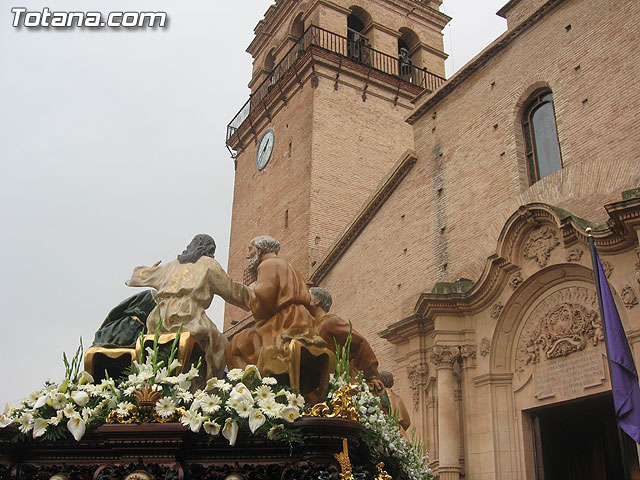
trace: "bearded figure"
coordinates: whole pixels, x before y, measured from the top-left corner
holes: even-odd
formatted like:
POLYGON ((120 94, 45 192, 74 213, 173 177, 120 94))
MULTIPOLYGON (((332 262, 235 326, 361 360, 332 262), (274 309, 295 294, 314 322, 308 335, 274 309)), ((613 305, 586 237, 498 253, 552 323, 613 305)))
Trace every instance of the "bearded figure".
POLYGON ((333 355, 322 338, 318 336, 311 310, 312 306, 311 294, 302 275, 283 259, 277 256, 280 249, 280 243, 271 236, 255 237, 248 245, 249 273, 256 273, 256 283, 248 289, 248 305, 256 324, 234 335, 226 354, 227 365, 231 368, 243 368, 248 364, 257 365, 262 374, 277 377, 279 382, 299 389, 305 395, 317 389, 322 377, 327 377, 333 362, 333 355))
POLYGON ((147 332, 154 333, 162 317, 161 333, 175 333, 182 324, 182 330, 191 333, 197 340, 205 354, 203 359, 206 365, 206 379, 214 376, 222 377, 224 369, 224 352, 228 342, 225 336, 221 334, 206 314, 206 310, 211 304, 215 294, 221 296, 224 300, 243 308, 247 301, 247 291, 245 287, 233 282, 214 257, 216 246, 214 241, 209 235, 200 234, 195 236, 185 250, 174 260, 163 266, 159 261, 151 267, 142 266, 136 267, 130 279, 125 283, 129 286, 150 286, 157 290, 157 306, 150 312, 146 322, 147 332))

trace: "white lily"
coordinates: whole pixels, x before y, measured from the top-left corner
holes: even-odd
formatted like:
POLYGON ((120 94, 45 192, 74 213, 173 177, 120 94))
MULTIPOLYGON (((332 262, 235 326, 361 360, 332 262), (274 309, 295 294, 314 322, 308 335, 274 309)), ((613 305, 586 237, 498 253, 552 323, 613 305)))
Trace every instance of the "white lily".
POLYGON ((86 392, 82 391, 74 391, 70 394, 72 399, 77 405, 82 406, 86 405, 89 401, 89 396, 86 392))
POLYGON ((303 396, 298 394, 295 394, 288 398, 288 402, 290 406, 298 408, 303 408, 305 404, 305 401, 303 396))
POLYGON ((13 422, 12 418, 8 415, 3 414, 1 415, 0 416, 0 428, 4 428, 12 423, 14 423, 13 422))
POLYGON ((206 433, 213 436, 218 435, 220 432, 221 427, 217 422, 213 421, 207 421, 203 423, 203 427, 206 433))
POLYGON ((224 426, 222 430, 222 434, 228 441, 230 446, 234 446, 236 442, 238 433, 238 424, 230 418, 227 418, 224 426))
POLYGON ((251 374, 253 373, 256 379, 261 380, 261 375, 258 369, 255 365, 247 365, 244 370, 243 376, 242 377, 243 379, 247 377, 251 374))
POLYGON ((94 382, 94 378, 87 372, 83 370, 78 376, 77 381, 79 385, 83 385, 87 384, 92 383, 94 382))
POLYGON ((268 431, 267 436, 267 438, 271 440, 277 440, 279 435, 278 434, 279 431, 284 429, 284 425, 280 424, 276 425, 275 425, 268 431))
POLYGON ((281 418, 290 423, 292 422, 299 417, 299 412, 297 408, 288 406, 281 409, 280 414, 281 418))
POLYGON ((58 389, 59 392, 62 393, 66 393, 68 389, 69 383, 69 382, 66 378, 60 385, 58 389))
POLYGON ((86 430, 86 425, 84 420, 80 417, 81 416, 77 414, 68 419, 67 427, 73 436, 76 441, 80 441, 84 435, 86 430))
POLYGON ((232 389, 232 385, 228 383, 223 380, 213 377, 207 381, 207 384, 205 390, 208 391, 216 389, 223 391, 228 391, 232 389))
POLYGON ((34 423, 33 430, 33 434, 32 434, 34 439, 39 437, 43 435, 45 433, 47 428, 49 424, 48 420, 41 418, 36 418, 34 423))
POLYGON ((266 418, 259 409, 253 409, 249 416, 249 427, 251 432, 254 433, 258 429, 266 422, 266 418))
POLYGON ((253 404, 254 400, 249 389, 242 383, 237 383, 234 387, 230 393, 230 398, 236 398, 242 401, 246 401, 253 404))
POLYGON ((193 411, 189 410, 182 416, 181 423, 186 426, 188 426, 195 434, 199 431, 203 423, 203 419, 202 415, 198 412, 193 411))
POLYGON ((165 382, 165 381, 169 375, 167 367, 163 367, 158 370, 155 376, 155 381, 159 383, 161 382, 165 382))
POLYGON ((168 371, 171 372, 177 368, 181 367, 182 366, 180 362, 176 359, 174 359, 168 367, 168 371))
POLYGON ((46 394, 44 394, 40 396, 33 406, 33 408, 34 410, 39 408, 45 405, 47 401, 48 395, 46 394))

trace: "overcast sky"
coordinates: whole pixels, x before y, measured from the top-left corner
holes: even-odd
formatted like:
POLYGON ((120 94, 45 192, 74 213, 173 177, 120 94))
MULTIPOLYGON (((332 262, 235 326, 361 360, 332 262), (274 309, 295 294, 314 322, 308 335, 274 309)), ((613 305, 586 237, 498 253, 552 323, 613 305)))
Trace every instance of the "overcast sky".
MULTIPOLYGON (((63 375, 62 352, 73 353, 81 336, 86 349, 110 308, 136 291, 124 285, 134 266, 173 259, 197 232, 213 235, 218 247, 216 258, 226 269, 234 176, 233 163, 224 145, 225 126, 247 99, 252 57, 244 51, 252 38, 253 28, 272 2, 268 0, 216 1, 178 1, 58 0, 18 2, 11 0, 0 8, 0 217, 2 224, 0 243, 3 366, 0 370, 0 404, 15 402, 40 387, 47 378, 58 382, 63 375), (46 6, 52 11, 167 11, 169 27, 156 29, 13 29, 11 7, 24 7, 37 12, 46 6)), ((494 14, 507 0, 445 0, 441 10, 455 18, 445 30, 448 77, 505 30, 506 22, 494 14)), ((219 328, 222 324, 223 302, 217 296, 208 312, 219 328)))

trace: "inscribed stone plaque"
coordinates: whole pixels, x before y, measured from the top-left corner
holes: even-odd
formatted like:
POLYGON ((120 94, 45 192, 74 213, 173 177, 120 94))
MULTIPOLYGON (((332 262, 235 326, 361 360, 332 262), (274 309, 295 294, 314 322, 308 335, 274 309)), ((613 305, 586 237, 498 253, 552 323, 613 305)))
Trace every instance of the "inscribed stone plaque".
POLYGON ((541 362, 535 365, 534 378, 535 376, 536 396, 539 400, 554 397, 559 400, 563 400, 581 396, 587 388, 602 385, 605 377, 603 354, 597 349, 592 348, 585 351, 575 353, 567 357, 562 357, 541 362))

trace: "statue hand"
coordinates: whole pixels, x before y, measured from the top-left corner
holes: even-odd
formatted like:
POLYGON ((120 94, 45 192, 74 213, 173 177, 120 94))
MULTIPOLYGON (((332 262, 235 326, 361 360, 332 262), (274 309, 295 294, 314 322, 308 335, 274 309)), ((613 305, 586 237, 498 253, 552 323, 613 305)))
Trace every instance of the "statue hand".
POLYGON ((385 391, 385 387, 381 380, 376 378, 377 379, 372 379, 367 382, 371 390, 375 393, 379 395, 382 395, 385 391))

